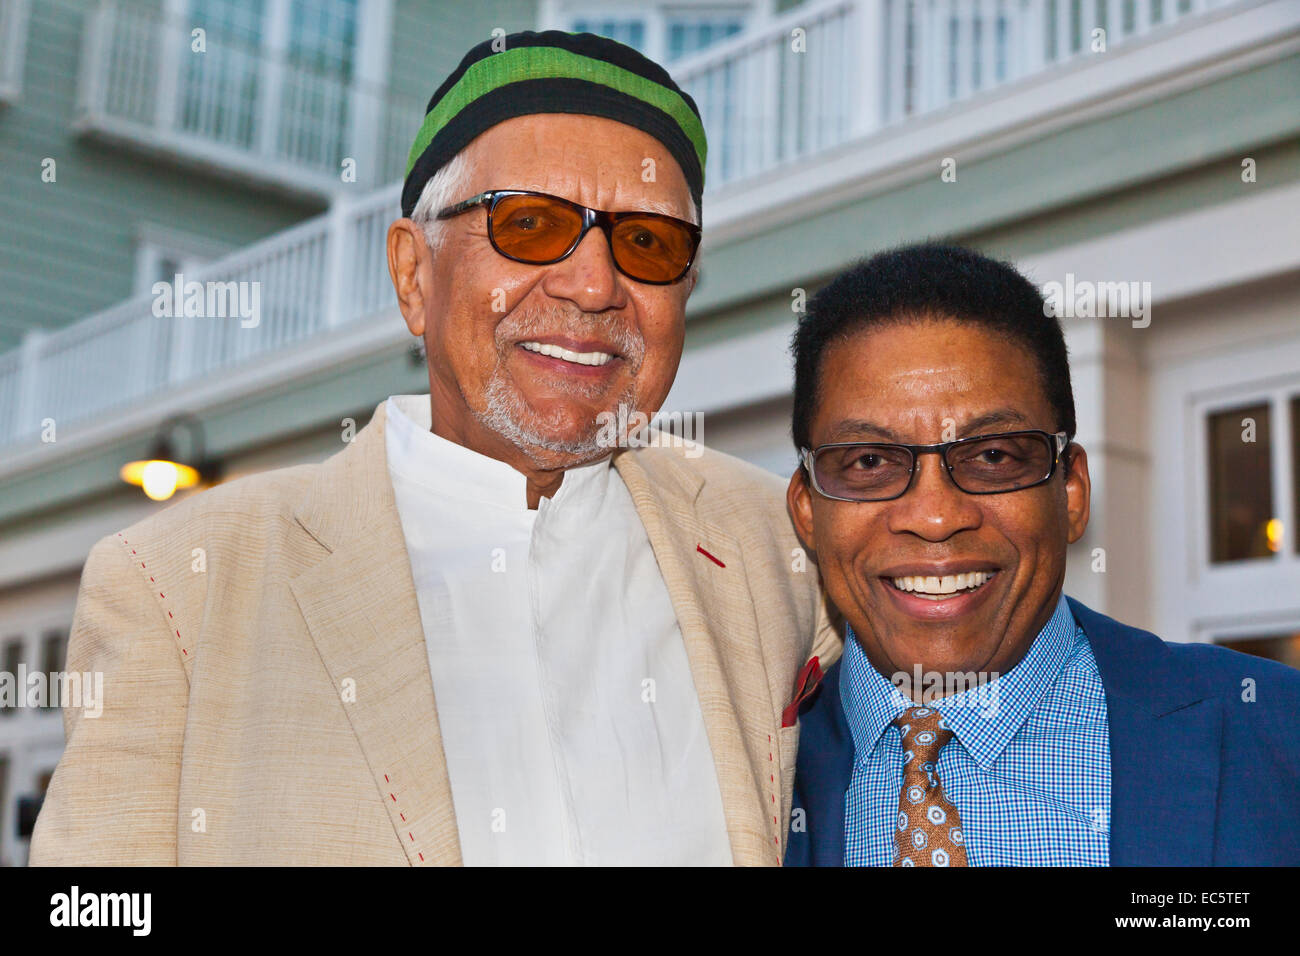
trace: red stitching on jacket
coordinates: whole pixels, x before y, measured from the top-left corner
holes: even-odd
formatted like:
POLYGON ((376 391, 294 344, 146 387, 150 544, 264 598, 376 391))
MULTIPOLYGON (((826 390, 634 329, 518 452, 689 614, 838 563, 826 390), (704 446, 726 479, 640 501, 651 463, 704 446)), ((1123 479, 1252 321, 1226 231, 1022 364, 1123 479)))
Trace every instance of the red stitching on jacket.
MULTIPOLYGON (((408 837, 411 843, 416 842, 412 832, 408 829, 408 837)), ((403 811, 401 811, 399 805, 399 817, 403 822, 407 822, 403 811)), ((390 791, 388 795, 395 804, 398 802, 394 793, 390 791)), ((384 782, 391 783, 389 775, 384 772, 384 782)), ((424 862, 424 857, 422 852, 417 852, 418 857, 421 862, 424 862)))
POLYGON ((697 544, 697 551, 722 568, 726 567, 725 563, 706 550, 699 544, 697 544))
MULTIPOLYGON (((772 746, 772 737, 769 733, 767 737, 769 745, 769 762, 773 765, 770 769, 774 770, 775 761, 772 746)), ((776 804, 776 800, 775 787, 773 787, 770 795, 772 803, 776 804)), ((774 826, 779 827, 779 819, 775 814, 773 820, 774 826)), ((774 772, 770 774, 770 779, 774 785, 775 779, 774 772)), ((779 848, 779 837, 774 837, 774 841, 779 848)))
MULTIPOLYGON (((178 628, 174 630, 177 638, 181 651, 184 656, 188 657, 188 650, 184 645, 184 640, 178 628)), ((138 556, 136 549, 130 547, 129 543, 122 533, 118 531, 117 535, 130 550, 132 555, 138 556)), ((140 560, 140 565, 148 577, 151 583, 157 583, 152 575, 148 575, 146 563, 140 560)), ((169 619, 174 621, 174 615, 170 609, 164 605, 163 609, 166 611, 169 619)), ((159 590, 159 598, 164 601, 166 600, 165 594, 159 590)))

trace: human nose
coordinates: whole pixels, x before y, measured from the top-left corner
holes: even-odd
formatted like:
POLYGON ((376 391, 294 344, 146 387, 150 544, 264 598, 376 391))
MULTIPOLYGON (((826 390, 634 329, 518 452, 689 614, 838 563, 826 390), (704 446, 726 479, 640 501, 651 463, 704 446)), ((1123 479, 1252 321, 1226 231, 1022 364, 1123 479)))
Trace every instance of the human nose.
POLYGON ((942 541, 961 531, 979 527, 982 513, 973 498, 955 485, 947 471, 941 454, 918 454, 911 485, 901 498, 895 500, 889 516, 889 529, 895 533, 911 533, 929 541, 942 541))
POLYGON ((614 263, 609 241, 601 228, 592 226, 573 252, 563 260, 548 267, 542 286, 545 293, 554 298, 569 300, 585 312, 598 312, 613 308, 621 308, 626 305, 626 292, 614 263))

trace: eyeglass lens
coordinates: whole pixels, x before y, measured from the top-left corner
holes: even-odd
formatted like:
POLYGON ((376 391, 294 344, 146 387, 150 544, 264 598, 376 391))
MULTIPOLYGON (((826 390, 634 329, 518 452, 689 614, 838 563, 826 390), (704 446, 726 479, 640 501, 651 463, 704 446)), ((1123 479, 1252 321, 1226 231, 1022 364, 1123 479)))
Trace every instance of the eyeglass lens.
MULTIPOLYGON (((946 451, 946 464, 957 487, 965 492, 977 494, 1012 491, 1040 482, 1050 474, 1055 456, 1051 438, 1036 434, 992 436, 950 446, 946 451)), ((819 487, 828 495, 856 500, 880 500, 900 496, 909 484, 913 463, 912 453, 905 448, 885 444, 863 443, 822 447, 814 455, 814 467, 819 487)))
MULTIPOLYGON (((492 241, 503 254, 527 263, 544 264, 556 261, 567 253, 582 230, 583 218, 581 209, 558 200, 539 196, 518 195, 501 197, 492 208, 490 224, 492 241)), ((632 278, 665 284, 681 277, 691 259, 694 238, 683 226, 670 220, 647 216, 628 215, 619 219, 612 228, 611 250, 617 266, 632 278)))

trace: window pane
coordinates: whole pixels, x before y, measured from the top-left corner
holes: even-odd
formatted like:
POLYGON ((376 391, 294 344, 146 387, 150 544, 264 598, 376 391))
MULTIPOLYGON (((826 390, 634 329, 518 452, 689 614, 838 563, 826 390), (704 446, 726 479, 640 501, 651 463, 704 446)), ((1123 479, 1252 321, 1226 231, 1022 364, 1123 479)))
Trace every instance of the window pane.
POLYGON ((318 167, 336 167, 344 155, 349 113, 358 10, 356 0, 292 0, 288 60, 294 67, 283 76, 278 147, 283 157, 318 167))
MULTIPOLYGON (((48 675, 63 671, 65 655, 66 635, 58 631, 49 631, 42 637, 41 654, 41 670, 48 675)), ((45 709, 58 709, 59 705, 57 686, 52 679, 48 685, 49 689, 46 698, 45 709)))
POLYGON ((731 13, 713 13, 701 12, 669 14, 666 20, 668 31, 667 60, 670 62, 701 50, 741 31, 744 25, 744 11, 731 13))
POLYGON ((260 94, 259 65, 264 17, 264 0, 193 0, 187 21, 207 30, 207 52, 200 56, 188 56, 183 59, 181 91, 179 95, 181 127, 189 133, 248 149, 254 141, 257 105, 260 94))
POLYGON ((1300 633, 1291 634, 1269 635, 1238 639, 1215 640, 1216 642, 1241 652, 1268 659, 1278 661, 1291 667, 1300 669, 1300 633))
POLYGON ((1212 414, 1208 417, 1209 497, 1212 562, 1224 562, 1270 556, 1278 547, 1278 527, 1274 519, 1270 435, 1270 409, 1266 403, 1212 414))
POLYGON ((588 32, 609 38, 644 52, 644 32, 645 28, 644 21, 640 19, 611 19, 575 18, 571 22, 571 27, 574 33, 588 32))

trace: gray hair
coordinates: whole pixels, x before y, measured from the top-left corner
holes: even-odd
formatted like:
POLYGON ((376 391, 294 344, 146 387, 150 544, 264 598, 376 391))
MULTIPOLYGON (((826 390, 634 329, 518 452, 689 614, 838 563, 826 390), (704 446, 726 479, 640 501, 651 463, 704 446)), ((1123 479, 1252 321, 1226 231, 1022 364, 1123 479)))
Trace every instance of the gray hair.
MULTIPOLYGON (((437 220, 436 215, 439 210, 469 197, 462 194, 467 187, 470 171, 464 149, 454 155, 448 163, 435 172, 425 184, 410 219, 422 229, 431 252, 436 255, 441 248, 445 236, 447 224, 445 220, 437 220)), ((689 217, 692 222, 699 223, 699 213, 693 196, 688 195, 689 217)), ((686 278, 693 288, 698 278, 699 258, 698 254, 686 278)))
POLYGON ((436 171, 423 187, 418 201, 412 212, 411 220, 422 228, 431 252, 435 254, 440 250, 446 231, 446 220, 437 220, 436 215, 440 209, 469 197, 460 195, 466 188, 470 171, 464 150, 453 156, 448 163, 436 171))

